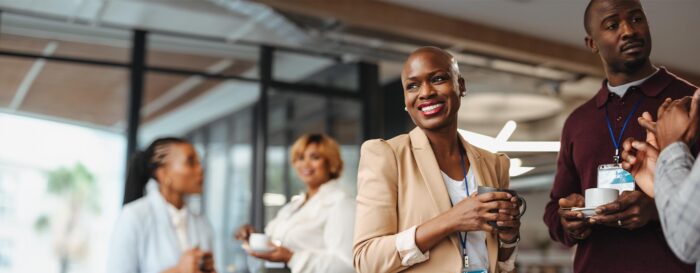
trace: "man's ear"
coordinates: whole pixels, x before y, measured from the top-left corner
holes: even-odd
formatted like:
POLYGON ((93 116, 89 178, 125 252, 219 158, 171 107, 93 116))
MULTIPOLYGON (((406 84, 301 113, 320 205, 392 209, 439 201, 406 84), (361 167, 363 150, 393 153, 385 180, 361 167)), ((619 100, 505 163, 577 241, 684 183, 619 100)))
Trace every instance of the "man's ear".
POLYGON ((589 35, 585 37, 585 41, 586 47, 590 49, 592 53, 598 53, 598 48, 597 46, 591 37, 589 35))

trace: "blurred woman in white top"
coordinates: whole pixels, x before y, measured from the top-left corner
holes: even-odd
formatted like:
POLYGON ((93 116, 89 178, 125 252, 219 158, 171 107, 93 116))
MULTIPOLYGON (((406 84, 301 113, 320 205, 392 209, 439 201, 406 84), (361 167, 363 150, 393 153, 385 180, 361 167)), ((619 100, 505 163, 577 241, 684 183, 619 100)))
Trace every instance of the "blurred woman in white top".
MULTIPOLYGON (((320 134, 308 134, 299 138, 291 147, 291 161, 298 176, 306 186, 306 192, 292 198, 290 202, 283 207, 276 216, 265 228, 265 234, 276 244, 272 251, 264 253, 249 251, 251 256, 271 262, 282 262, 294 273, 335 273, 354 272, 352 260, 352 247, 355 203, 353 199, 344 192, 338 182, 334 180, 340 176, 343 167, 338 144, 330 137, 320 134)), ((251 225, 245 225, 236 232, 235 237, 247 244, 248 236, 256 231, 251 225)))
POLYGON ((154 141, 145 151, 137 152, 130 163, 127 179, 136 185, 144 185, 147 189, 147 195, 125 205, 115 227, 111 242, 107 265, 107 273, 201 273, 214 272, 213 256, 209 251, 212 245, 212 230, 206 218, 198 210, 187 207, 186 197, 191 194, 201 194, 203 184, 203 172, 199 157, 192 144, 180 138, 162 138, 154 141))

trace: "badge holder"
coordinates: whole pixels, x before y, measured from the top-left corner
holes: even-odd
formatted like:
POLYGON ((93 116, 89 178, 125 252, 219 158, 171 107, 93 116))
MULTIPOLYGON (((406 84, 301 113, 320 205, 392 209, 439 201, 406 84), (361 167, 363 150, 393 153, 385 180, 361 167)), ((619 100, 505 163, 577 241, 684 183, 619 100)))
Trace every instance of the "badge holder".
POLYGON ((643 98, 640 98, 635 104, 626 119, 620 132, 620 135, 616 138, 613 131, 613 127, 607 112, 607 103, 605 109, 605 116, 610 135, 615 151, 613 158, 613 164, 604 164, 598 166, 597 175, 597 188, 608 188, 617 189, 621 193, 624 191, 635 191, 635 184, 634 177, 628 172, 621 167, 620 162, 620 154, 619 154, 622 138, 631 118, 641 104, 643 98))
POLYGON ((608 188, 617 189, 621 193, 624 191, 635 191, 635 182, 634 178, 632 174, 623 169, 619 163, 615 163, 613 164, 607 164, 599 165, 597 175, 597 188, 608 188))
POLYGON ((481 268, 475 268, 477 267, 471 265, 470 263, 468 254, 466 253, 466 249, 463 249, 463 266, 461 272, 462 273, 488 273, 487 269, 481 268))

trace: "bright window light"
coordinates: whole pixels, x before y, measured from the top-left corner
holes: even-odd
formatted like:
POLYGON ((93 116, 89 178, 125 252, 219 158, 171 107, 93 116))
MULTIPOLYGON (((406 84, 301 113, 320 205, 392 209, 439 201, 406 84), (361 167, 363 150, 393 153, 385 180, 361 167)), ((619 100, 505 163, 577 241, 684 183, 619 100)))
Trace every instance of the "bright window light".
MULTIPOLYGON (((495 138, 481 134, 461 129, 457 129, 463 138, 473 145, 492 152, 558 152, 560 148, 560 141, 507 141, 516 129, 518 124, 514 121, 510 120, 504 126, 495 138)), ((523 167, 521 159, 511 159, 511 167, 509 171, 511 177, 518 176, 533 170, 535 167, 523 167)))

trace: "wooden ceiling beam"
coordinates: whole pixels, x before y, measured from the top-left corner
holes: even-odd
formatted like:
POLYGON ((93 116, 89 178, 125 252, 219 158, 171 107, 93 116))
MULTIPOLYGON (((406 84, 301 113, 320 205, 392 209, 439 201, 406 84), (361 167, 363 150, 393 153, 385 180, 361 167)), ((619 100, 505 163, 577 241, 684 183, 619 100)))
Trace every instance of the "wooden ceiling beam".
MULTIPOLYGON (((394 4, 372 0, 335 0, 331 1, 317 0, 255 0, 258 2, 282 11, 309 16, 336 19, 347 25, 370 29, 417 39, 433 41, 437 43, 454 45, 471 52, 529 63, 533 63, 574 72, 603 77, 604 73, 598 56, 585 49, 565 44, 464 20, 457 19, 394 4)), ((700 75, 671 69, 676 73, 685 77, 693 83, 700 84, 700 75)))

